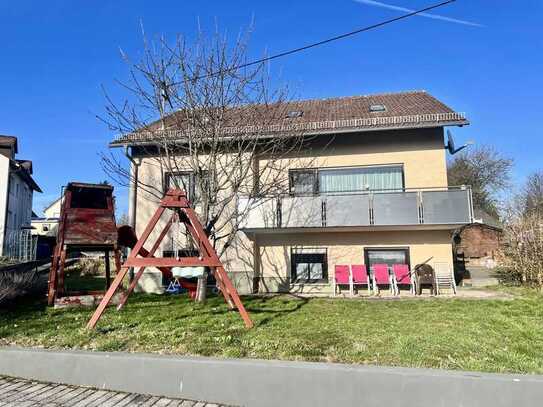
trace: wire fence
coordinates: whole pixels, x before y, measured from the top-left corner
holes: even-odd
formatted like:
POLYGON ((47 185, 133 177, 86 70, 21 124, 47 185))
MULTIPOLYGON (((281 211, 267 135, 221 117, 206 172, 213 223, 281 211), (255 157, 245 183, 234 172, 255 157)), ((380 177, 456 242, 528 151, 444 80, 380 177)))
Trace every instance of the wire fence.
POLYGON ((36 235, 32 236, 31 230, 19 230, 17 231, 7 231, 4 242, 4 256, 11 260, 23 262, 36 260, 37 237, 36 235))

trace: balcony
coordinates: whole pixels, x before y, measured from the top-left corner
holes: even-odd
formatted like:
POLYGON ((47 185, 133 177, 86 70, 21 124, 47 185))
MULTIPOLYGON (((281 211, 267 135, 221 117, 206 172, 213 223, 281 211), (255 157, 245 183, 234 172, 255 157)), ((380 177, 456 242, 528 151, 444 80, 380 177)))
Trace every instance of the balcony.
POLYGON ((333 193, 305 196, 285 196, 253 198, 240 198, 239 206, 240 212, 246 211, 247 206, 252 205, 242 225, 243 229, 335 228, 382 228, 396 229, 400 227, 437 228, 452 228, 472 222, 473 212, 470 187, 460 187, 415 189, 405 189, 401 191, 372 191, 341 193, 333 193))

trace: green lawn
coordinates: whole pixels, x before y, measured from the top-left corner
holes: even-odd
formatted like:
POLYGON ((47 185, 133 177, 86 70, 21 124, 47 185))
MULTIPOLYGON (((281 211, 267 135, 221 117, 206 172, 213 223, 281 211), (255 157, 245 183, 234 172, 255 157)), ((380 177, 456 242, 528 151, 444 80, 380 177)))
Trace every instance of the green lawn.
POLYGON ((194 304, 185 297, 134 295, 121 313, 111 307, 99 323, 97 331, 91 332, 83 328, 93 310, 86 309, 53 310, 40 305, 21 305, 16 310, 0 312, 0 345, 42 346, 49 348, 74 348, 116 351, 137 351, 193 355, 338 362, 396 366, 424 367, 499 372, 543 373, 543 296, 533 291, 516 290, 513 300, 438 299, 390 301, 377 301, 321 298, 299 299, 287 295, 268 298, 245 298, 245 303, 256 325, 253 330, 246 330, 237 312, 228 312, 222 298, 212 298, 204 305, 194 304))

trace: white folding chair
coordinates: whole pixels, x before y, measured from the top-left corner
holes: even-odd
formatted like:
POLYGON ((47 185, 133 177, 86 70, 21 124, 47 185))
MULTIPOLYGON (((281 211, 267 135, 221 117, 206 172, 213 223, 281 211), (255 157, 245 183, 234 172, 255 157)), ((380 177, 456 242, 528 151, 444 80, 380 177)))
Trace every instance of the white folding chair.
POLYGON ((456 296, 456 285, 454 276, 454 272, 449 263, 437 262, 434 266, 434 270, 436 285, 436 290, 438 295, 440 294, 442 289, 451 289, 456 296))

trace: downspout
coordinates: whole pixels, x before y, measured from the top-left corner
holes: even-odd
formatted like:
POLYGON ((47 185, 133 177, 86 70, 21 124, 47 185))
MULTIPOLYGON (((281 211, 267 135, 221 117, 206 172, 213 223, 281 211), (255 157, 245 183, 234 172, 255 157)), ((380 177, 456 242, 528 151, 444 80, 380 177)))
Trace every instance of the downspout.
MULTIPOLYGON (((129 224, 136 233, 136 217, 137 213, 136 209, 137 205, 137 189, 138 181, 139 165, 128 150, 128 146, 124 146, 124 153, 127 158, 131 163, 130 174, 129 196, 128 215, 128 220, 129 224)), ((129 270, 129 281, 132 282, 134 275, 134 269, 132 266, 129 270)))

